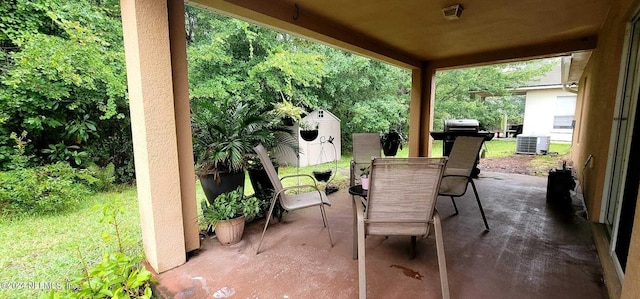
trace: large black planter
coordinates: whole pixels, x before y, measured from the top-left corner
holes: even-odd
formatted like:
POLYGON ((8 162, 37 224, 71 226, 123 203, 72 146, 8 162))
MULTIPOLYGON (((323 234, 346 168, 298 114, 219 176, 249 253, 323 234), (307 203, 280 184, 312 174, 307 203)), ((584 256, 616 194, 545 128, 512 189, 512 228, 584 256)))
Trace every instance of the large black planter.
POLYGON ((300 135, 302 138, 304 140, 309 142, 315 140, 318 136, 318 131, 317 129, 315 130, 300 130, 300 135))
MULTIPOLYGON (((253 187, 255 196, 260 200, 260 211, 258 215, 258 219, 259 218, 265 217, 268 212, 270 205, 275 189, 268 176, 267 172, 262 168, 257 169, 250 169, 248 170, 250 181, 253 187)), ((276 202, 273 213, 273 216, 281 220, 284 209, 281 206, 279 202, 276 202)), ((276 172, 278 171, 278 166, 275 166, 276 172)))
MULTIPOLYGON (((264 194, 270 194, 275 189, 270 180, 266 171, 262 168, 248 170, 249 178, 255 193, 258 196, 264 194)), ((276 173, 278 169, 276 165, 276 173)))
POLYGON ((209 203, 213 203, 217 197, 221 194, 229 192, 234 190, 241 186, 244 187, 245 177, 245 172, 240 172, 238 173, 219 173, 220 179, 220 183, 216 182, 213 174, 205 175, 200 177, 201 184, 205 194, 209 203))

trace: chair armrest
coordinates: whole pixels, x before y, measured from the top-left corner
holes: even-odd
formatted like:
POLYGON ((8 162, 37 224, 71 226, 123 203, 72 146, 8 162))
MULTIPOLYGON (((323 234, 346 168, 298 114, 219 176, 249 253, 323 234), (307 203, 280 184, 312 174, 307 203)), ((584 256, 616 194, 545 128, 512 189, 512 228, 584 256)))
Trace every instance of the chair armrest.
MULTIPOLYGON (((364 211, 365 207, 363 205, 364 201, 358 196, 353 196, 353 200, 355 201, 356 211, 356 218, 358 225, 358 226, 362 225, 364 229, 364 211)), ((360 229, 359 226, 358 229, 360 229)))
POLYGON ((285 187, 280 191, 286 191, 295 189, 308 188, 312 188, 319 192, 320 192, 319 188, 317 186, 313 185, 297 185, 295 186, 285 187))
POLYGON ((314 177, 308 174, 293 174, 295 175, 290 175, 284 176, 281 178, 280 179, 281 183, 285 179, 300 177, 307 177, 311 179, 313 181, 314 185, 313 187, 316 189, 318 189, 317 184, 317 182, 314 177))
POLYGON ((448 175, 442 175, 442 178, 449 177, 455 177, 466 178, 471 179, 471 177, 466 175, 459 175, 452 174, 448 175))

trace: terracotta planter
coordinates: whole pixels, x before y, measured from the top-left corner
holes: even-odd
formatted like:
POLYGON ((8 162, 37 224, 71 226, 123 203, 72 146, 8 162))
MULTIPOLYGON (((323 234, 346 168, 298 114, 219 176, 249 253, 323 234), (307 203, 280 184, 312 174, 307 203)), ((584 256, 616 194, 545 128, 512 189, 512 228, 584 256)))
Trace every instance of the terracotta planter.
POLYGON ((243 234, 245 223, 245 216, 241 216, 230 220, 226 220, 220 221, 216 224, 215 229, 216 236, 219 242, 223 245, 232 245, 238 243, 241 239, 243 234))

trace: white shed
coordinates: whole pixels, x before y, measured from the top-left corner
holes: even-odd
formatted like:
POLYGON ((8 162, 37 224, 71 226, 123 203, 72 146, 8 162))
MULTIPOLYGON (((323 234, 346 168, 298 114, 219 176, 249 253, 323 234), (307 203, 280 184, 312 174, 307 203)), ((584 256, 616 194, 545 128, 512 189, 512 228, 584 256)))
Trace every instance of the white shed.
MULTIPOLYGON (((302 121, 313 125, 318 124, 318 137, 311 141, 307 141, 303 140, 299 133, 299 125, 297 122, 292 128, 293 132, 297 134, 298 142, 301 151, 299 159, 299 166, 315 165, 334 161, 341 158, 341 123, 340 119, 330 112, 326 110, 315 110, 304 117, 302 121), (332 140, 333 145, 328 141, 332 140)), ((278 161, 282 164, 297 165, 298 161, 297 157, 284 155, 278 157, 278 161)))

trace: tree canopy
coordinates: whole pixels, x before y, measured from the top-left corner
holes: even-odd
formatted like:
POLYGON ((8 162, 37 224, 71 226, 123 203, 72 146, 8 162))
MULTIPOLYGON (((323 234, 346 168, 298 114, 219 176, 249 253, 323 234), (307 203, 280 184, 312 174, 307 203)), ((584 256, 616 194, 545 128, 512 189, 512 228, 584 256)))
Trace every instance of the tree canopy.
MULTIPOLYGON (((99 165, 115 164, 121 183, 133 178, 132 148, 119 0, 4 0, 0 5, 0 170, 9 169, 16 142, 10 135, 26 133, 24 150, 32 165, 66 161, 77 167, 85 167, 93 162, 99 165)), ((277 103, 290 103, 309 112, 319 108, 327 109, 341 119, 343 146, 349 151, 352 132, 383 132, 394 129, 406 135, 408 131, 411 78, 409 71, 279 32, 197 8, 187 6, 185 11, 190 95, 192 100, 222 101, 231 98, 242 98, 261 111, 270 111, 277 103)), ((503 115, 515 120, 522 115, 523 99, 509 94, 510 90, 538 75, 544 74, 550 68, 546 62, 529 62, 438 72, 436 84, 435 124, 437 129, 446 118, 476 118, 489 128, 497 127, 503 115), (480 98, 473 96, 480 92, 490 96, 480 98)))

